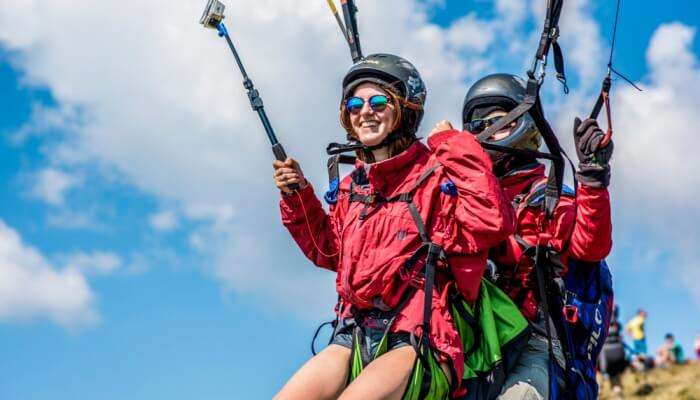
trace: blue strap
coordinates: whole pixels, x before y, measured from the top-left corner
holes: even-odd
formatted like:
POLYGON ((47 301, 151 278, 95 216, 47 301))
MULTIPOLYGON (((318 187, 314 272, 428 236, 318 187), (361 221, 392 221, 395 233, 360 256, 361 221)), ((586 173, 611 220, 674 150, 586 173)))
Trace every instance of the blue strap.
POLYGON ((329 188, 324 195, 324 199, 328 205, 332 205, 336 204, 338 199, 339 188, 340 182, 339 178, 334 178, 329 184, 329 188))

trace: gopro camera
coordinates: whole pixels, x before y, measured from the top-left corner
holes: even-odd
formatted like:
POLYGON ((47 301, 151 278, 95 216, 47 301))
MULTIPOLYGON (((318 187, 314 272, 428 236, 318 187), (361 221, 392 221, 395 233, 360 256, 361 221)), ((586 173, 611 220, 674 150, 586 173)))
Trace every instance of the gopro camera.
POLYGON ((225 5, 217 0, 209 0, 202 16, 200 22, 203 26, 208 28, 217 29, 219 25, 225 17, 224 18, 224 13, 225 5))

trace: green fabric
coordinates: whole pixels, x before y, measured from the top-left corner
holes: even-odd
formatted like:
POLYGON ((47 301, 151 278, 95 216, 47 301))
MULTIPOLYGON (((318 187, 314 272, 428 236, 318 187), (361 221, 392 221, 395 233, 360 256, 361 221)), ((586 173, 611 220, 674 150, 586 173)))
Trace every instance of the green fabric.
MULTIPOLYGON (((502 349, 524 333, 528 327, 528 323, 517 307, 507 295, 488 280, 482 279, 478 305, 479 309, 477 322, 481 328, 479 345, 465 361, 464 380, 473 379, 489 373, 503 361, 502 349)), ((423 344, 421 350, 428 362, 430 385, 424 388, 423 383, 426 376, 425 365, 417 358, 406 391, 403 400, 443 400, 449 398, 450 388, 449 380, 440 366, 431 348, 425 349, 423 344)), ((453 303, 451 306, 455 324, 461 338, 464 349, 471 348, 474 341, 474 333, 472 329, 457 311, 453 303)), ((350 382, 357 378, 363 370, 360 339, 355 331, 351 361, 350 382)), ((384 335, 373 358, 375 359, 386 353, 388 344, 388 331, 384 335)), ((459 300, 470 315, 474 316, 474 310, 463 300, 459 300)))
MULTIPOLYGON (((450 385, 447 377, 434 356, 434 354, 429 348, 427 352, 423 352, 427 357, 430 373, 430 384, 427 393, 422 393, 425 374, 424 364, 418 359, 416 359, 410 381, 402 400, 421 400, 425 399, 432 400, 441 400, 449 398, 450 390, 450 385)), ((423 351, 423 346, 420 350, 423 351)))
MULTIPOLYGON (((430 374, 430 384, 427 388, 427 393, 424 393, 423 383, 426 377, 426 370, 419 358, 416 359, 407 388, 403 397, 404 400, 445 400, 449 398, 450 390, 450 385, 447 377, 437 361, 430 347, 425 352, 424 345, 421 345, 421 352, 426 355, 428 361, 430 374)), ((361 344, 357 333, 354 333, 353 348, 351 359, 351 368, 349 380, 351 382, 357 378, 363 370, 363 363, 361 355, 361 344)), ((388 330, 382 338, 374 356, 373 360, 386 353, 388 348, 388 330)))
POLYGON ((361 349, 361 344, 356 330, 353 334, 353 347, 351 357, 351 369, 349 378, 349 382, 351 382, 359 376, 363 369, 363 363, 361 349))
MULTIPOLYGON (((479 309, 477 321, 481 329, 481 340, 478 346, 471 355, 465 359, 464 379, 470 379, 489 372, 503 360, 502 349, 519 336, 528 328, 528 322, 522 315, 517 307, 507 295, 488 280, 483 279, 481 286, 478 304, 479 309)), ((471 328, 460 315, 454 304, 451 304, 452 312, 464 349, 470 348, 474 342, 474 333, 471 328)), ((459 300, 470 315, 475 316, 474 310, 463 300, 459 300)))

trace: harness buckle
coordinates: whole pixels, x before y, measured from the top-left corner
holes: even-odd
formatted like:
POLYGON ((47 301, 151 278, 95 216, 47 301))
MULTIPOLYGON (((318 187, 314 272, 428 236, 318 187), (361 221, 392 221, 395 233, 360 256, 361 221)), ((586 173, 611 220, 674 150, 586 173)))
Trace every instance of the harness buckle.
POLYGON ((578 322, 579 318, 578 307, 573 305, 565 305, 563 308, 563 312, 564 318, 567 322, 571 324, 575 324, 578 322))
POLYGON ((559 38, 560 34, 560 31, 558 26, 554 26, 556 27, 552 27, 549 33, 549 38, 553 40, 551 41, 555 41, 559 38))

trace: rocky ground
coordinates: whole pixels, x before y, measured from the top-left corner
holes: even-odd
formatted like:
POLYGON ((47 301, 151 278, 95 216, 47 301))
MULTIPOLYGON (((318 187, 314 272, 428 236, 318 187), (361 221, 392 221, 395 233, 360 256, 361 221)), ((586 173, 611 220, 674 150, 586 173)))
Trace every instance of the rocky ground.
MULTIPOLYGON (((657 369, 644 373, 634 373, 626 372, 623 378, 624 399, 685 400, 700 400, 700 363, 692 363, 687 365, 677 366, 667 369, 657 369)), ((608 382, 602 382, 600 400, 618 400, 611 395, 610 387, 608 382)))

